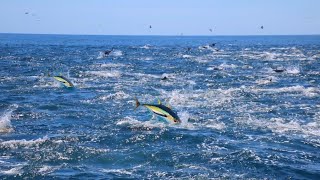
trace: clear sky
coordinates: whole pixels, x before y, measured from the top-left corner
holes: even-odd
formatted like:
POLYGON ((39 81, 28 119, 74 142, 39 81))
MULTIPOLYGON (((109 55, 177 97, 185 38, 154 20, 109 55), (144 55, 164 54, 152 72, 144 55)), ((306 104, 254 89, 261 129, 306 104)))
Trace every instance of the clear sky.
POLYGON ((116 35, 179 35, 183 33, 185 35, 269 35, 320 34, 320 0, 0 0, 0 33, 19 33, 54 34, 93 34, 116 35), (213 32, 208 31, 211 28, 213 32), (152 26, 151 30, 148 25, 152 26), (263 29, 259 28, 263 25, 263 29))

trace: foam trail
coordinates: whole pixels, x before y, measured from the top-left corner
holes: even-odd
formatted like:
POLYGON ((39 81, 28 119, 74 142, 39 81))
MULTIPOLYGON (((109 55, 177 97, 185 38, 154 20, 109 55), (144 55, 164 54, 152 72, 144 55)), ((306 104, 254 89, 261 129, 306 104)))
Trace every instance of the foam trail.
POLYGON ((136 129, 140 129, 149 130, 155 128, 163 128, 167 125, 163 123, 162 122, 153 120, 145 121, 141 121, 136 119, 132 117, 125 117, 117 122, 116 125, 121 126, 125 126, 136 129))
POLYGON ((181 56, 183 57, 181 58, 192 58, 194 56, 185 54, 181 56))
POLYGON ((111 54, 113 56, 122 56, 123 54, 124 53, 120 50, 114 50, 116 51, 112 51, 111 54))
POLYGON ((102 52, 99 52, 99 54, 97 58, 98 59, 102 59, 106 57, 104 53, 105 52, 100 51, 102 52))
POLYGON ((146 49, 150 49, 152 46, 148 44, 146 45, 145 45, 139 48, 146 49))
POLYGON ((195 129, 194 125, 191 123, 187 121, 190 119, 190 114, 188 112, 182 111, 183 112, 178 112, 178 116, 180 117, 181 122, 178 126, 181 128, 183 128, 191 130, 195 129))
POLYGON ((106 78, 117 78, 121 76, 121 72, 120 71, 116 71, 116 70, 114 71, 86 71, 86 74, 92 76, 96 76, 106 78))
POLYGON ((1 173, 7 175, 21 175, 23 173, 22 168, 24 167, 20 166, 17 166, 19 167, 15 167, 8 170, 2 170, 1 173))
POLYGON ((17 110, 18 105, 13 105, 9 107, 9 109, 4 112, 0 117, 0 133, 8 133, 14 131, 14 130, 11 124, 11 117, 12 113, 16 108, 17 110))
POLYGON ((289 74, 299 74, 300 72, 300 68, 298 67, 290 67, 286 69, 286 72, 289 74))

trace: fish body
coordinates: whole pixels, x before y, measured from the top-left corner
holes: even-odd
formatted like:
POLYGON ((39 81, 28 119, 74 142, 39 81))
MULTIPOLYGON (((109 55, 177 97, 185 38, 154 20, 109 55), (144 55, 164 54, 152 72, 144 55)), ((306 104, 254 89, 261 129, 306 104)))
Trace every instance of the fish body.
POLYGON ((54 76, 54 80, 55 79, 60 82, 64 84, 65 86, 69 88, 74 87, 74 86, 68 79, 63 76, 54 76))
POLYGON ((136 98, 136 108, 140 106, 141 105, 145 107, 151 111, 155 114, 165 118, 166 119, 170 122, 175 123, 181 123, 181 121, 180 119, 175 112, 173 112, 171 108, 164 105, 159 101, 159 104, 140 104, 140 103, 136 98))

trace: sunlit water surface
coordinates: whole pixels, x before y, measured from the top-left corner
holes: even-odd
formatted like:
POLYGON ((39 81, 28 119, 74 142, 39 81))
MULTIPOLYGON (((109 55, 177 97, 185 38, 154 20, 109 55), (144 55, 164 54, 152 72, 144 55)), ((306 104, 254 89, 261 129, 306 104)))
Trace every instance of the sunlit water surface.
POLYGON ((0 34, 0 177, 10 179, 14 177, 45 178, 84 178, 88 179, 111 178, 155 179, 182 178, 206 179, 211 178, 264 178, 271 179, 298 178, 315 179, 320 177, 320 71, 320 36, 231 36, 205 37, 109 36, 21 35, 0 34), (182 120, 182 124, 171 124, 153 114, 144 107, 140 107, 134 111, 135 96, 143 103, 157 104, 159 98, 163 104, 169 104, 182 120), (69 90, 51 77, 62 74, 75 84, 75 88, 69 90), (103 51, 115 48, 108 57, 103 57, 103 51), (216 47, 205 46, 216 42, 216 47), (165 75, 168 80, 161 80, 165 75), (273 70, 284 70, 277 73, 273 70))

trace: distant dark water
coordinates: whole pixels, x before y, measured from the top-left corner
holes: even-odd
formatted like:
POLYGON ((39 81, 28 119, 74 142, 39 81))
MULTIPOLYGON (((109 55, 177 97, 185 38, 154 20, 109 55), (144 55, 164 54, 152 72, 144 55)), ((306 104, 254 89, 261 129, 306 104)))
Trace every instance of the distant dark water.
POLYGON ((32 35, 0 34, 0 177, 10 179, 14 177, 45 178, 67 178, 98 179, 105 178, 162 179, 183 178, 190 179, 225 178, 246 179, 250 178, 285 179, 316 179, 320 177, 320 71, 320 36, 233 36, 203 37, 101 36, 32 35), (166 123, 141 106, 134 112, 134 96, 144 103, 157 103, 158 98, 165 104, 170 104, 182 120, 182 124, 176 125, 166 123), (69 78, 75 85, 75 89, 67 89, 48 75, 61 75, 69 78), (101 51, 115 48, 109 57, 103 57, 101 51), (201 47, 216 42, 216 47, 201 47), (169 78, 165 81, 159 80, 164 76, 169 78), (280 74, 273 70, 283 70, 280 74))

